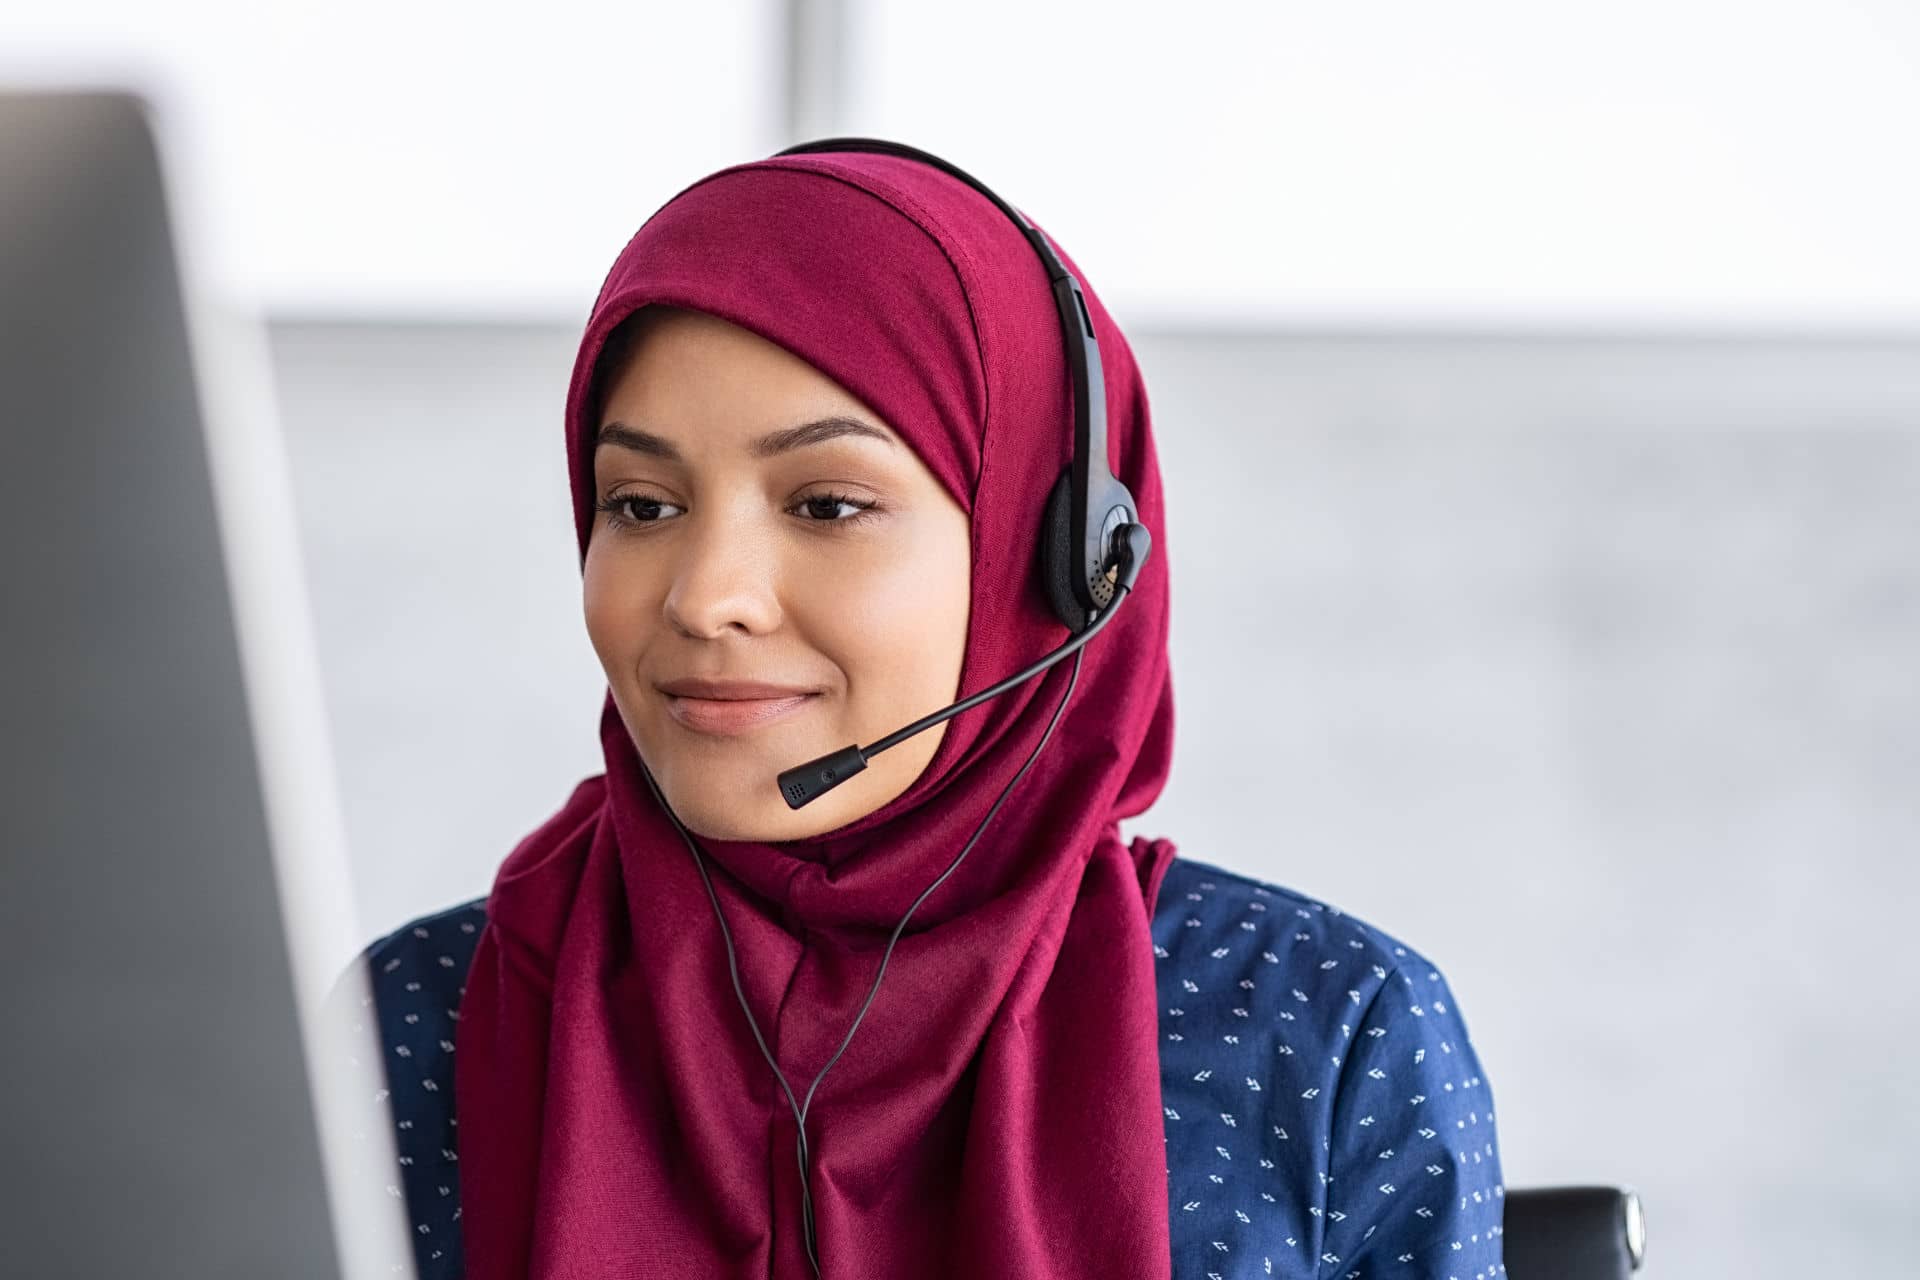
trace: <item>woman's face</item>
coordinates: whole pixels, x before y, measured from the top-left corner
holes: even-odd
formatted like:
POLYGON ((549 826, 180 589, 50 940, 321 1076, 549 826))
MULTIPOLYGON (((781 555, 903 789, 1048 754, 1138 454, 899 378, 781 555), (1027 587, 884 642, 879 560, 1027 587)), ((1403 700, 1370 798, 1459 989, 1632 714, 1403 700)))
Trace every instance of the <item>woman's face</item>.
POLYGON ((865 745, 957 699, 968 624, 971 558, 969 517, 901 436, 840 385, 777 344, 705 312, 645 307, 627 364, 608 380, 594 456, 595 513, 584 570, 585 623, 627 730, 674 811, 691 831, 712 839, 775 842, 830 832, 886 804, 908 788, 931 760, 948 726, 945 721, 877 755, 863 772, 796 811, 786 806, 777 773, 849 744, 865 745), (688 679, 775 685, 751 700, 724 689, 721 701, 671 695, 660 687, 688 679))

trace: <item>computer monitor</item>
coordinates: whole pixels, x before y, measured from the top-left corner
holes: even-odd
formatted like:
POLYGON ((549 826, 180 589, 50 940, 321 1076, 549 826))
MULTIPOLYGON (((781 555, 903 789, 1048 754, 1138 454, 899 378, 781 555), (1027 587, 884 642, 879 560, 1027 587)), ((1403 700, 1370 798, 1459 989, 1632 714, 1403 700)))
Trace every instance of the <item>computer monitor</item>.
POLYGON ((340 836, 290 503, 258 328, 213 323, 177 259, 160 158, 142 102, 118 93, 0 94, 0 688, 0 1272, 22 1276, 333 1277, 377 1272, 354 1260, 405 1257, 403 1211, 367 1208, 393 1170, 378 1168, 381 1134, 343 1111, 371 1097, 379 1081, 339 1076, 338 1057, 316 1048, 318 1015, 355 927, 340 836))

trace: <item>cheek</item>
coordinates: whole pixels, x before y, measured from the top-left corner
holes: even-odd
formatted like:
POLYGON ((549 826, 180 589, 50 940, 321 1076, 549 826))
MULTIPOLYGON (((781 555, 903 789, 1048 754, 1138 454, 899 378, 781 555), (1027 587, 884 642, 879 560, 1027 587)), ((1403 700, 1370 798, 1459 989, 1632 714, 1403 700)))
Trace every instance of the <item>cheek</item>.
POLYGON ((642 630, 638 623, 643 584, 633 581, 631 572, 622 572, 619 557, 602 551, 598 542, 590 543, 582 579, 582 611, 590 641, 604 664, 611 665, 613 660, 634 651, 638 646, 642 630))
POLYGON ((893 544, 887 553, 849 565, 823 590, 806 592, 809 637, 847 674, 853 713, 863 721, 885 722, 886 732, 954 699, 965 649, 969 611, 969 547, 963 526, 893 544))

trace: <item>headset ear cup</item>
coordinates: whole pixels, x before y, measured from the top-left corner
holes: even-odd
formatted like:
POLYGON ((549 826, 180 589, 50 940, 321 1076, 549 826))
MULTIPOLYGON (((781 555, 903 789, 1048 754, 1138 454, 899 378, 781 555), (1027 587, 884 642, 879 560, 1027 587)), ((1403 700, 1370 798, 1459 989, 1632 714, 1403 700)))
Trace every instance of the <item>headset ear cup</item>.
POLYGON ((1075 635, 1084 630, 1090 621, 1089 612, 1079 601, 1073 587, 1072 547, 1079 532, 1072 527, 1071 493, 1072 474, 1070 465, 1062 472, 1048 499, 1043 522, 1040 565, 1044 587, 1055 616, 1075 635))

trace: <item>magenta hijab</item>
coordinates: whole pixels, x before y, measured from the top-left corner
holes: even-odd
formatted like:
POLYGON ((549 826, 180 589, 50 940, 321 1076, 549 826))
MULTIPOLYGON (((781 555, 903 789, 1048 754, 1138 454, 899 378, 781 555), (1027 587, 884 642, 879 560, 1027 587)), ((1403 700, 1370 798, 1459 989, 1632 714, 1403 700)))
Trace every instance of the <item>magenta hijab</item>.
MULTIPOLYGON (((1163 790, 1173 745, 1166 526, 1146 392, 1126 340, 1089 285, 1085 292, 1104 358, 1110 457, 1155 545, 1118 617, 1085 647, 1078 681, 1051 738, 958 869, 914 912, 853 1041, 821 1082, 807 1115, 818 1248, 825 1277, 1168 1277, 1172 1264, 1150 913, 1175 846, 1165 839, 1121 839, 1117 820, 1141 813, 1163 790)), ((609 693, 599 723, 606 767, 515 848, 498 871, 460 1012, 455 1079, 463 1239, 469 1277, 808 1277, 794 1115, 744 1019, 699 867, 660 803, 609 693)), ((1071 392, 1056 314, 1042 264, 1013 223, 981 195, 936 169, 898 157, 832 152, 724 168, 686 188, 649 218, 615 262, 596 301, 573 368, 565 428, 581 558, 592 530, 595 360, 611 330, 641 306, 658 302, 710 312, 781 345, 841 384, 903 436, 971 516, 971 613, 959 697, 999 681, 1065 642, 1035 567, 1044 500, 1071 455, 1071 392)), ((953 720, 923 774, 891 803, 824 836, 775 844, 698 839, 736 944, 743 993, 796 1095, 803 1095, 859 1013, 895 924, 964 845, 1043 735, 1072 677, 1072 658, 953 720)))

